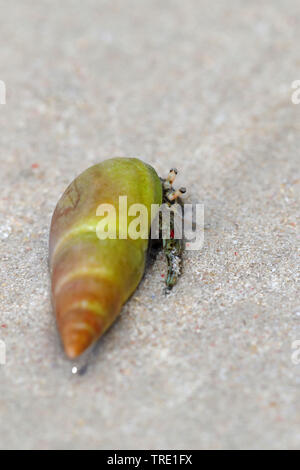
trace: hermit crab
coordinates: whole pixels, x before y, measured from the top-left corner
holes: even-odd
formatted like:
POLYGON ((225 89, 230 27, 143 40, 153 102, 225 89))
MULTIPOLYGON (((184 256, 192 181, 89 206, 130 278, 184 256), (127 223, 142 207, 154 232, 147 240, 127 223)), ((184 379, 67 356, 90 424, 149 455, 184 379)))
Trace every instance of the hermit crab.
POLYGON ((51 276, 53 306, 65 353, 71 359, 77 358, 94 343, 112 324, 120 312, 122 306, 133 293, 143 277, 147 255, 151 242, 151 235, 153 220, 158 218, 159 233, 166 232, 166 236, 156 239, 155 243, 162 243, 168 266, 166 281, 166 287, 169 291, 176 282, 179 275, 183 248, 183 239, 174 235, 175 226, 174 217, 170 218, 170 226, 166 231, 162 226, 159 210, 163 202, 169 209, 178 204, 182 205, 181 197, 186 188, 174 190, 173 183, 177 173, 177 169, 171 169, 166 179, 161 179, 150 165, 136 158, 111 158, 91 167, 78 176, 68 187, 60 199, 54 211, 51 222, 49 246, 49 261, 51 276), (140 207, 146 208, 146 219, 137 221, 135 217, 140 207), (124 215, 119 204, 121 199, 123 204, 125 196, 128 210, 124 215), (129 235, 130 229, 139 226, 140 236, 129 235), (109 208, 113 210, 108 217, 109 208))

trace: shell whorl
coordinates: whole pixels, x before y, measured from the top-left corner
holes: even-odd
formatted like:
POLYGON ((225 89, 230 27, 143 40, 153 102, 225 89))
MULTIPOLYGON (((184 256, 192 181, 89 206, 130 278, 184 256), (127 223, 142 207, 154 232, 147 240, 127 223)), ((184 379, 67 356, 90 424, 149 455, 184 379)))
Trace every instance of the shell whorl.
POLYGON ((87 273, 85 276, 75 278, 65 282, 61 287, 54 297, 57 322, 66 354, 70 358, 74 358, 78 356, 103 334, 117 316, 121 308, 120 293, 113 283, 105 279, 87 273))
POLYGON ((66 354, 71 358, 77 357, 103 333, 108 328, 120 311, 122 300, 122 287, 112 280, 112 274, 105 263, 105 259, 99 258, 99 246, 101 242, 95 235, 79 239, 74 238, 68 241, 67 245, 54 254, 52 270, 52 295, 57 322, 66 354))

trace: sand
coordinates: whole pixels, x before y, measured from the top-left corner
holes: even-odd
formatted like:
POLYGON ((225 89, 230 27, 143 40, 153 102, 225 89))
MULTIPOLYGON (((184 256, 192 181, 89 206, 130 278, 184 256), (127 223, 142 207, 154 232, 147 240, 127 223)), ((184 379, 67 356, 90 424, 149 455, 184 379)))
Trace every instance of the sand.
POLYGON ((6 104, 0 104, 0 254, 1 258, 0 339, 6 346, 6 365, 0 365, 0 447, 18 449, 161 449, 210 449, 299 448, 300 436, 299 386, 300 368, 292 359, 293 342, 300 339, 299 256, 299 151, 300 105, 293 104, 291 83, 300 78, 300 6, 298 0, 240 1, 157 0, 73 1, 66 0, 7 2, 1 0, 0 79, 6 83, 6 104), (170 296, 163 296, 165 259, 160 255, 110 331, 103 338, 83 376, 73 375, 61 348, 51 307, 47 259, 49 226, 55 204, 69 182, 86 167, 113 156, 137 156, 154 166, 163 177, 173 165, 179 169, 178 184, 187 187, 189 200, 204 204, 206 229, 203 249, 184 254, 184 274, 170 296))

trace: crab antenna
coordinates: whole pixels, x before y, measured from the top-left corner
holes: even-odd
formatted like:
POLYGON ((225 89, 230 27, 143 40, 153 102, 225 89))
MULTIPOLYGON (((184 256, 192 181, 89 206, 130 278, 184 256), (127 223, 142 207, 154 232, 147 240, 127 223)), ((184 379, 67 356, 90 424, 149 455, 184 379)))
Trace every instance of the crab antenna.
POLYGON ((179 197, 181 197, 185 192, 186 194, 186 188, 183 187, 175 191, 170 193, 167 197, 168 197, 169 201, 172 201, 178 198, 179 197))

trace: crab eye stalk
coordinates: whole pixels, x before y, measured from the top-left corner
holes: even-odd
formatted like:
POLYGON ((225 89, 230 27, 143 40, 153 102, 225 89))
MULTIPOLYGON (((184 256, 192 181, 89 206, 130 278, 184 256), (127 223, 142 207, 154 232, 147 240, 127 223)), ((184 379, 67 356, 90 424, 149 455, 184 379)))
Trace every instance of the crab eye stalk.
POLYGON ((178 172, 176 168, 171 168, 168 175, 166 179, 163 180, 163 187, 165 190, 169 190, 172 189, 172 186, 175 180, 176 176, 178 172))
POLYGON ((167 197, 169 201, 173 201, 177 199, 183 195, 185 192, 186 194, 186 188, 183 187, 179 189, 170 193, 167 197))
POLYGON ((169 173, 167 177, 167 181, 172 185, 174 183, 176 176, 178 172, 176 168, 172 168, 169 173))

